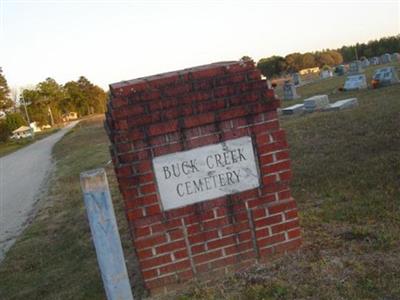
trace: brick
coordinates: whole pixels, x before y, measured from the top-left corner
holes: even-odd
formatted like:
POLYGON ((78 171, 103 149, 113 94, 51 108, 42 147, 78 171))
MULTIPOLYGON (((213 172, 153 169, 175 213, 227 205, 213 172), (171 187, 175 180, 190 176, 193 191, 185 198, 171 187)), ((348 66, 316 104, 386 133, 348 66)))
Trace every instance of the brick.
POLYGON ((173 132, 178 130, 178 121, 176 120, 170 120, 172 121, 162 122, 164 123, 153 124, 148 126, 148 135, 151 136, 159 135, 168 133, 173 132))
POLYGON ((239 243, 232 246, 231 246, 224 248, 226 255, 229 255, 241 253, 246 251, 247 250, 253 249, 253 242, 251 241, 247 241, 245 242, 239 243))
POLYGON ((289 151, 285 150, 284 151, 280 151, 275 153, 276 159, 278 161, 285 160, 289 159, 289 151))
POLYGON ((127 209, 134 208, 145 206, 149 206, 159 202, 156 194, 151 194, 153 195, 148 195, 140 197, 136 197, 128 200, 126 202, 127 209))
POLYGON ((203 113, 210 112, 222 109, 226 108, 225 107, 225 100, 223 99, 217 99, 219 100, 203 102, 199 102, 195 104, 195 109, 196 113, 200 114, 203 113))
POLYGON ((175 73, 171 72, 166 74, 153 76, 155 77, 150 79, 149 78, 148 85, 153 88, 158 88, 169 85, 173 85, 178 82, 179 78, 179 77, 178 73, 175 73))
POLYGON ((247 78, 249 81, 254 80, 260 80, 261 78, 261 72, 258 70, 252 70, 247 73, 247 78))
POLYGON ((222 138, 225 140, 233 139, 245 136, 249 136, 249 129, 247 128, 242 128, 234 130, 225 132, 222 134, 222 138))
POLYGON ((140 188, 141 195, 142 194, 148 194, 155 193, 156 191, 156 185, 153 183, 149 183, 151 184, 142 185, 140 188))
POLYGON ((146 250, 138 251, 137 252, 137 257, 142 260, 149 258, 153 256, 153 253, 151 249, 144 249, 146 250))
POLYGON ((207 145, 214 144, 220 142, 220 137, 217 135, 207 135, 209 136, 205 136, 190 140, 186 142, 187 149, 195 148, 207 145))
POLYGON ((235 244, 235 240, 233 236, 229 236, 224 238, 223 238, 208 242, 207 243, 207 248, 210 250, 218 248, 220 248, 228 246, 232 244, 235 244))
POLYGON ((292 179, 292 171, 290 170, 288 171, 287 171, 279 173, 279 180, 282 181, 288 181, 292 179))
POLYGON ((201 79, 213 77, 223 76, 225 74, 225 70, 223 67, 217 66, 218 67, 203 69, 205 70, 197 70, 191 73, 191 77, 196 80, 201 79))
POLYGON ((213 260, 218 258, 222 256, 222 250, 218 250, 214 251, 210 251, 206 253, 194 256, 193 261, 196 263, 194 264, 199 264, 213 260))
POLYGON ((142 274, 143 278, 146 280, 153 278, 155 278, 159 275, 158 274, 156 269, 150 269, 152 270, 143 271, 142 274))
POLYGON ((179 262, 171 264, 170 264, 166 266, 159 268, 160 272, 161 275, 168 274, 168 273, 177 272, 178 270, 182 270, 190 268, 190 261, 188 260, 184 260, 179 262))
POLYGON ((293 219, 298 217, 298 214, 297 210, 291 210, 293 211, 289 211, 285 212, 285 219, 288 220, 293 219))
POLYGON ((288 237, 289 239, 293 239, 299 237, 300 237, 301 233, 301 232, 300 228, 295 228, 297 229, 294 229, 288 232, 288 237))
POLYGON ((189 128, 202 125, 213 123, 215 120, 215 114, 213 113, 207 113, 205 114, 195 115, 190 117, 186 117, 184 120, 184 124, 185 128, 189 128))
POLYGON ((146 216, 149 216, 159 214, 161 213, 161 209, 159 205, 158 204, 156 205, 149 206, 145 208, 146 216))
POLYGON ((183 238, 184 237, 182 229, 173 229, 175 230, 170 230, 168 233, 169 236, 172 241, 183 238))
POLYGON ((136 240, 135 245, 137 249, 142 249, 150 247, 154 247, 154 246, 159 244, 164 243, 167 241, 166 237, 164 234, 160 234, 160 235, 151 236, 146 238, 136 240))
POLYGON ((178 95, 187 93, 191 91, 191 85, 187 84, 182 84, 180 85, 165 87, 163 90, 163 94, 169 97, 173 97, 178 95))
POLYGON ((183 240, 179 240, 181 241, 175 241, 170 243, 164 244, 160 246, 155 248, 156 249, 156 253, 159 254, 172 252, 176 250, 181 249, 186 247, 185 241, 183 240))
POLYGON ((141 266, 143 270, 155 268, 155 267, 167 264, 168 263, 172 262, 171 256, 168 254, 160 256, 158 256, 153 258, 145 259, 147 260, 142 260, 141 265, 141 266))
POLYGON ((282 216, 280 215, 274 215, 276 216, 272 216, 256 220, 254 223, 256 228, 260 227, 264 227, 270 225, 282 222, 282 216))
POLYGON ((188 258, 189 256, 186 248, 184 249, 173 252, 173 256, 175 259, 176 260, 185 259, 183 258, 188 258))
POLYGON ((199 244, 195 245, 191 247, 191 251, 193 255, 201 253, 205 251, 205 244, 199 244))
POLYGON ((290 161, 288 160, 286 161, 282 161, 274 164, 270 164, 262 167, 262 173, 265 174, 270 174, 280 172, 278 171, 289 170, 290 168, 290 161))
POLYGON ((220 111, 218 115, 218 119, 222 121, 224 120, 228 120, 240 117, 246 116, 248 113, 245 107, 236 107, 222 111, 220 111))
POLYGON ((271 227, 273 235, 274 234, 279 233, 279 232, 286 231, 290 229, 292 229, 299 226, 299 224, 298 220, 293 220, 288 222, 275 225, 271 227))
POLYGON ((142 237, 150 235, 151 231, 150 232, 150 227, 136 227, 133 229, 135 237, 142 237))
POLYGON ((258 246, 261 248, 271 246, 277 243, 285 241, 285 236, 282 232, 281 234, 273 235, 269 237, 262 239, 260 239, 256 242, 258 242, 258 246))
POLYGON ((198 234, 189 236, 189 238, 188 239, 191 244, 202 243, 208 240, 217 238, 218 236, 218 231, 216 230, 212 231, 210 231, 202 232, 198 234))
POLYGON ((280 203, 276 205, 269 207, 268 210, 271 215, 274 214, 282 212, 286 210, 287 210, 291 209, 296 208, 296 204, 293 200, 285 202, 281 203, 280 203))
POLYGON ((183 150, 183 145, 180 143, 171 143, 173 144, 168 144, 154 148, 153 147, 154 155, 155 156, 159 156, 164 155, 170 153, 178 152, 183 150))

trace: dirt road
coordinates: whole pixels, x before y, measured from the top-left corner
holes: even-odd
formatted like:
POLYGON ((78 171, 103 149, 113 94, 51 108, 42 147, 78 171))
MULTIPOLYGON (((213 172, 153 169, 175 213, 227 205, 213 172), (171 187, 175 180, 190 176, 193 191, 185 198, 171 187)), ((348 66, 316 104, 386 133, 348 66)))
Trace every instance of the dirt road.
POLYGON ((15 240, 25 227, 30 217, 32 217, 37 200, 41 190, 45 188, 46 178, 52 168, 52 161, 51 152, 54 145, 71 128, 77 124, 77 122, 72 122, 67 126, 54 134, 6 156, 0 158, 0 262, 2 261, 7 250, 11 247, 15 240))

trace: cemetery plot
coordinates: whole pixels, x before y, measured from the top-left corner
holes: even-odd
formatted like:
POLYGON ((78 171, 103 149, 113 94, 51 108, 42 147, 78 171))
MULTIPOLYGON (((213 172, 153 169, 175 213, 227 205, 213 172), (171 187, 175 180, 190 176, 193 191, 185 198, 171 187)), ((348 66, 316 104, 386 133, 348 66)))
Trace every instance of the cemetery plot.
POLYGON ((365 74, 360 74, 358 75, 351 75, 347 77, 343 88, 346 91, 357 90, 362 89, 366 89, 367 87, 366 77, 365 74))
POLYGON ((399 83, 399 79, 397 75, 396 69, 393 67, 384 67, 386 68, 381 68, 375 71, 375 72, 372 79, 372 87, 374 88, 386 86, 394 84, 399 83))

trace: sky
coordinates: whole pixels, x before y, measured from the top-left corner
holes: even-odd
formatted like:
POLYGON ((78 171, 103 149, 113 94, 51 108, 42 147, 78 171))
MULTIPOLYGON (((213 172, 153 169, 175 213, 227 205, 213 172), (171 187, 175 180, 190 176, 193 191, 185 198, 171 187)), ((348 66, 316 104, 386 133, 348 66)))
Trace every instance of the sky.
POLYGON ((362 0, 321 0, 241 1, 237 0, 169 1, 145 1, 135 0, 127 1, 55 0, 51 1, 31 0, 0 0, 0 65, 11 88, 33 86, 50 76, 62 84, 83 75, 105 89, 111 83, 219 61, 236 60, 247 54, 256 61, 263 57, 340 47, 400 33, 400 0, 362 0))

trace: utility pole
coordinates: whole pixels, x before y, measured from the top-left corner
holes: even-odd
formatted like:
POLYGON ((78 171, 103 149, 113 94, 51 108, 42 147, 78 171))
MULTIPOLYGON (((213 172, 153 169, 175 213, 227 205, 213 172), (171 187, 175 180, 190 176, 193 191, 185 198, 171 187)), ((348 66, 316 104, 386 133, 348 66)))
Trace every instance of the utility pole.
POLYGON ((51 124, 52 128, 54 125, 54 121, 52 113, 50 106, 48 106, 48 111, 50 116, 51 124))
POLYGON ((30 122, 31 124, 29 116, 27 109, 25 100, 22 94, 20 96, 20 103, 21 101, 24 107, 26 117, 28 124, 28 126, 31 130, 31 134, 33 140, 34 137, 34 131, 32 127, 31 129, 30 122))
POLYGON ((354 49, 355 51, 355 56, 357 62, 358 60, 358 54, 357 50, 357 46, 356 44, 354 49))

